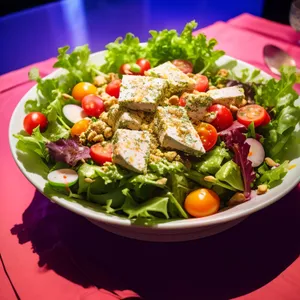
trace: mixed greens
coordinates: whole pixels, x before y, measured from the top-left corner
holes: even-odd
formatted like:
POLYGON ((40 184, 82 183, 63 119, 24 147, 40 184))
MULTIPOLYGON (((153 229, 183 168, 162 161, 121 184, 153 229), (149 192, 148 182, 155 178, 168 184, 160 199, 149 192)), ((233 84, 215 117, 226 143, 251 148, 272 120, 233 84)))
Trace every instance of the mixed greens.
POLYGON ((259 79, 259 69, 251 73, 247 68, 237 75, 233 70, 234 62, 222 68, 216 66, 216 62, 225 52, 213 49, 217 42, 213 39, 209 40, 202 34, 195 36, 191 33, 198 24, 192 20, 179 35, 175 30, 150 31, 151 36, 145 45, 141 45, 138 38, 128 33, 124 39, 119 38, 106 46, 105 64, 99 67, 90 62, 90 51, 87 45, 76 47, 72 53, 68 54, 69 46, 61 47, 54 68, 62 68, 67 71, 58 77, 43 80, 35 67, 29 72, 29 79, 37 81, 37 98, 28 100, 24 108, 27 115, 24 121, 24 131, 14 135, 18 140, 17 146, 19 157, 28 171, 38 173, 48 180, 44 192, 50 196, 57 195, 104 212, 147 224, 183 218, 207 216, 225 207, 250 201, 254 190, 260 195, 280 183, 290 168, 288 160, 283 160, 295 141, 299 141, 296 136, 300 118, 300 106, 295 103, 299 96, 293 89, 293 85, 298 82, 294 67, 283 67, 280 80, 273 79, 267 80, 259 79), (143 93, 150 92, 155 83, 158 87, 151 97, 159 91, 153 110, 143 99, 127 101, 129 91, 141 92, 135 87, 143 81, 147 91, 142 87, 143 93), (189 141, 184 141, 178 146, 179 133, 174 137, 167 130, 178 123, 176 130, 182 132, 188 128, 188 132, 181 133, 187 140, 196 135, 196 145, 189 141), (170 124, 158 118, 164 114, 170 117, 170 124), (179 77, 169 77, 173 71, 171 61, 179 77), (136 137, 139 145, 130 148, 136 137), (203 199, 206 210, 202 207, 199 199, 203 199), (125 157, 125 153, 136 153, 130 157, 125 157), (145 143, 145 151, 140 149, 145 143), (120 137, 116 139, 116 131, 120 137))

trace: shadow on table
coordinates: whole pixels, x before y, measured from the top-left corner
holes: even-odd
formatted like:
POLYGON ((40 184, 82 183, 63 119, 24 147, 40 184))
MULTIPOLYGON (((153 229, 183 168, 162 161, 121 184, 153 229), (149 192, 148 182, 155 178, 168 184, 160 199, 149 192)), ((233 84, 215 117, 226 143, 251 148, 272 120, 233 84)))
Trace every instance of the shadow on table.
POLYGON ((12 233, 17 235, 21 244, 31 241, 34 250, 39 256, 39 266, 45 266, 71 281, 86 287, 93 285, 112 291, 116 290, 131 289, 146 299, 210 299, 227 299, 248 293, 264 285, 270 281, 291 264, 299 256, 299 240, 297 236, 300 226, 300 203, 295 190, 286 197, 269 208, 257 213, 237 226, 216 236, 190 242, 172 243, 154 243, 137 241, 117 236, 101 229, 92 224, 84 218, 74 214, 52 203, 40 193, 36 192, 32 202, 23 215, 23 224, 13 226, 12 233))

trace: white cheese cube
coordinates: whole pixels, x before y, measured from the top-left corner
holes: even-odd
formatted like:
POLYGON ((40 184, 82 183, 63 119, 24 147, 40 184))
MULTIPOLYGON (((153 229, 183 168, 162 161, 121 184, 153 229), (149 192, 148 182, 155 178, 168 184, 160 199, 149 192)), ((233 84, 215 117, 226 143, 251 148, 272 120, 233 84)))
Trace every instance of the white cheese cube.
POLYGON ((149 157, 150 151, 150 134, 146 131, 141 131, 122 129, 117 129, 114 135, 113 140, 113 158, 112 156, 113 163, 118 164, 128 169, 138 173, 146 173, 147 169, 147 162, 149 157))
POLYGON ((122 82, 120 90, 119 103, 120 107, 123 107, 128 109, 145 111, 148 112, 154 112, 159 103, 164 97, 167 86, 167 81, 163 79, 157 78, 153 78, 144 76, 124 75, 122 79, 122 82))
POLYGON ((203 146, 199 136, 196 131, 189 119, 186 111, 183 107, 169 106, 164 107, 158 107, 157 110, 154 121, 155 123, 155 128, 161 147, 171 149, 179 150, 191 155, 197 156, 198 157, 205 153, 205 150, 203 146))
POLYGON ((170 62, 166 62, 166 63, 160 65, 145 72, 146 75, 149 76, 157 77, 167 79, 169 85, 168 90, 166 94, 166 97, 168 97, 175 94, 180 94, 185 91, 191 91, 193 90, 195 85, 195 81, 184 73, 174 65, 170 62))
POLYGON ((207 108, 212 105, 212 98, 206 93, 201 93, 203 92, 195 94, 187 93, 182 96, 185 100, 186 103, 185 108, 189 117, 193 123, 196 123, 202 120, 207 112, 207 108))
POLYGON ((213 104, 221 104, 225 106, 230 107, 230 105, 239 106, 244 98, 245 98, 245 96, 243 88, 236 86, 232 86, 234 87, 229 87, 218 89, 211 90, 207 91, 207 93, 213 100, 213 104))

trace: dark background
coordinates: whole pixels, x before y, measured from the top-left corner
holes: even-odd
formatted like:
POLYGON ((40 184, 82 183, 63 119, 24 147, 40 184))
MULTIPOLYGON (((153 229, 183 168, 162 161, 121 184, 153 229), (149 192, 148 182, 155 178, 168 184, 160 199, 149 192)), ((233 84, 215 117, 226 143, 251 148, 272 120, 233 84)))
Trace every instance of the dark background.
MULTIPOLYGON (((275 21, 285 24, 289 24, 289 12, 290 6, 293 0, 265 0, 264 5, 262 17, 275 21)), ((11 1, 3 1, 0 5, 0 16, 6 15, 15 12, 26 9, 45 4, 53 2, 58 2, 60 1, 42 0, 30 0, 19 2, 21 1, 15 1, 9 0, 11 1)), ((213 0, 210 2, 213 3, 213 0)), ((254 1, 256 0, 249 0, 254 1)), ((113 0, 110 1, 113 2, 113 0)))

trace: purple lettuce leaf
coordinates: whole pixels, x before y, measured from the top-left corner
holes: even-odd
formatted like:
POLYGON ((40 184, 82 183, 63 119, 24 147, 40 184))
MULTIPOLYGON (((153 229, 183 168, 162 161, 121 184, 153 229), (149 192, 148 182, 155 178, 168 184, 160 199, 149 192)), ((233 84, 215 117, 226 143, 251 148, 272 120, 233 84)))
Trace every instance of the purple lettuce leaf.
POLYGON ((86 159, 90 158, 90 151, 89 147, 83 146, 79 144, 76 140, 72 139, 59 139, 58 141, 52 142, 47 143, 46 146, 52 159, 57 162, 64 162, 74 167, 77 163, 79 161, 82 159, 86 159))
POLYGON ((240 166, 242 176, 244 185, 244 194, 247 201, 251 198, 251 184, 254 180, 256 178, 254 170, 251 161, 248 160, 248 156, 250 147, 250 145, 246 143, 245 144, 246 136, 237 129, 233 129, 226 134, 222 136, 225 143, 227 147, 234 152, 233 161, 240 166))
POLYGON ((237 130, 241 132, 245 132, 247 131, 247 127, 240 123, 236 120, 237 121, 234 121, 232 125, 228 128, 224 130, 219 132, 218 135, 220 136, 224 136, 231 132, 233 130, 237 130))

